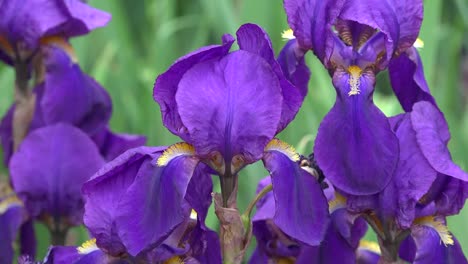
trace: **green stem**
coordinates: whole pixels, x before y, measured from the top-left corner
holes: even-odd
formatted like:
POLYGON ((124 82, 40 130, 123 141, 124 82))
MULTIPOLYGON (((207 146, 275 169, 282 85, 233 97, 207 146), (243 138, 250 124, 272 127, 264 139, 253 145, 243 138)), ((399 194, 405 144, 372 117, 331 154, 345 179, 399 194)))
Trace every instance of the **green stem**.
POLYGON ((243 214, 242 216, 243 218, 245 217, 249 219, 250 219, 250 216, 253 210, 253 209, 260 199, 264 197, 266 194, 272 190, 272 184, 268 184, 270 185, 265 186, 255 197, 249 204, 246 210, 243 214))

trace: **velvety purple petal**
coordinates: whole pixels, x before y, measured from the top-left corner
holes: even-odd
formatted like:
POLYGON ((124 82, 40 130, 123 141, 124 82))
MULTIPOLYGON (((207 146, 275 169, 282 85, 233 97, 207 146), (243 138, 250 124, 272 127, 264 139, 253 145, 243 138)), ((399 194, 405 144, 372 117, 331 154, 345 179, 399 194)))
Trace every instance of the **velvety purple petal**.
POLYGON ((36 47, 40 38, 49 30, 66 22, 66 18, 62 12, 57 6, 58 1, 42 0, 28 0, 24 1, 4 1, 0 2, 0 31, 5 34, 7 39, 12 43, 23 41, 32 49, 36 47))
POLYGON ((67 22, 63 24, 56 28, 49 30, 48 34, 59 34, 64 36, 69 37, 77 36, 86 34, 95 29, 101 27, 105 26, 111 20, 111 16, 109 13, 93 8, 79 0, 69 0, 67 1, 56 1, 62 11, 66 14, 67 18, 67 22))
POLYGON ((80 224, 82 220, 83 206, 83 199, 80 192, 82 184, 92 176, 104 163, 95 145, 88 136, 78 129, 67 124, 60 123, 35 130, 26 137, 19 149, 12 157, 10 163, 11 179, 15 190, 25 203, 26 207, 31 215, 36 217, 43 213, 52 217, 66 217, 69 224, 80 224))
POLYGON ((98 147, 103 157, 108 161, 112 160, 123 153, 129 149, 134 148, 145 145, 146 141, 146 137, 141 135, 125 134, 121 134, 112 132, 107 126, 99 132, 92 136, 92 138, 98 147))
POLYGON ((398 139, 392 131, 386 116, 374 104, 372 98, 374 81, 373 77, 364 75, 360 77, 359 82, 360 94, 348 96, 350 78, 345 74, 337 71, 333 78, 337 93, 336 101, 334 106, 321 122, 315 142, 314 152, 317 162, 329 181, 339 189, 349 194, 362 195, 374 194, 382 190, 391 180, 398 161, 398 139))
MULTIPOLYGON (((277 76, 280 83, 283 99, 281 117, 277 132, 278 133, 284 129, 294 118, 300 107, 301 106, 307 91, 304 92, 299 86, 295 86, 281 68, 280 64, 275 59, 272 45, 267 33, 260 27, 254 24, 243 24, 238 30, 236 34, 237 36, 237 40, 240 50, 245 50, 263 57, 270 65, 277 76)), ((304 70, 308 73, 308 69, 302 58, 303 65, 299 65, 299 71, 304 70)), ((297 76, 300 78, 304 78, 306 79, 305 87, 307 88, 308 76, 297 76)), ((302 79, 298 81, 303 81, 302 79)))
POLYGON ((16 238, 21 224, 23 220, 24 212, 23 208, 19 202, 15 202, 13 203, 6 200, 0 202, 0 206, 3 208, 0 208, 0 225, 1 229, 0 236, 0 263, 13 263, 13 258, 15 251, 13 247, 16 238))
POLYGON ((141 147, 130 150, 121 155, 114 160, 108 163, 97 172, 90 181, 86 182, 83 187, 83 192, 86 199, 84 219, 84 223, 88 229, 92 236, 96 238, 96 243, 100 248, 105 249, 110 255, 117 255, 126 252, 126 248, 121 239, 118 232, 118 224, 116 219, 121 213, 120 203, 127 194, 128 190, 137 177, 144 177, 141 175, 150 174, 155 170, 151 162, 162 152, 163 148, 145 147, 141 147))
POLYGON ((164 125, 173 133, 179 136, 185 140, 188 138, 187 132, 188 132, 181 120, 179 114, 176 99, 176 94, 180 81, 186 72, 195 65, 202 62, 222 57, 228 53, 234 41, 233 36, 223 36, 223 45, 215 45, 204 47, 180 58, 164 73, 158 76, 154 85, 153 98, 160 105, 164 125))
POLYGON ((73 63, 65 52, 59 48, 49 47, 45 62, 46 66, 45 89, 43 97, 40 103, 44 121, 48 124, 52 124, 60 122, 70 123, 82 129, 91 135, 104 128, 107 124, 110 118, 112 109, 111 100, 107 92, 94 80, 82 72, 78 65, 73 63))
POLYGON ((336 235, 338 235, 346 241, 349 247, 356 249, 359 245, 359 241, 363 238, 366 233, 367 229, 367 224, 365 220, 357 215, 350 214, 346 207, 338 209, 331 213, 331 217, 332 223, 329 228, 329 230, 332 229, 336 230, 336 235))
POLYGON ((310 71, 308 67, 305 62, 305 51, 300 48, 298 44, 296 38, 287 42, 280 52, 277 60, 280 65, 283 72, 288 80, 294 85, 299 88, 302 96, 305 97, 308 91, 308 84, 310 77, 310 71))
POLYGON ((116 222, 119 227, 118 233, 131 255, 136 255, 144 249, 153 247, 162 242, 177 226, 183 222, 190 209, 188 204, 184 199, 190 181, 198 163, 198 159, 190 156, 179 156, 172 159, 165 167, 158 167, 155 160, 147 165, 148 169, 143 174, 139 175, 128 189, 126 194, 119 203, 119 214, 116 218, 116 222))
MULTIPOLYGON (((432 263, 461 264, 468 262, 457 239, 453 236, 454 244, 445 246, 441 241, 440 237, 434 229, 427 227, 419 227, 415 228, 412 228, 412 236, 406 239, 413 239, 415 246, 415 255, 410 261, 415 264, 432 263)), ((400 250, 400 254, 404 254, 406 253, 400 250)), ((404 251, 404 248, 401 249, 404 251)))
POLYGON ((406 112, 410 112, 415 103, 421 101, 427 101, 431 103, 436 107, 437 107, 434 99, 431 94, 424 75, 423 66, 417 50, 414 48, 410 48, 399 56, 391 60, 389 66, 389 73, 392 87, 403 108, 406 112))
POLYGON ((258 256, 259 258, 276 259, 295 257, 300 253, 300 245, 295 241, 286 235, 275 225, 271 219, 267 220, 253 221, 253 233, 256 237, 258 256))
POLYGON ((250 264, 267 263, 268 263, 268 259, 264 252, 263 252, 257 247, 252 254, 250 258, 248 263, 250 264))
POLYGON ((388 217, 396 217, 399 225, 405 228, 409 228, 415 217, 416 203, 426 194, 437 177, 437 173, 427 161, 420 149, 417 143, 415 132, 414 132, 409 114, 405 114, 395 130, 400 146, 400 152, 398 165, 394 173, 394 177, 390 183, 383 191, 380 195, 381 207, 381 213, 388 217))
POLYGON ((41 37, 53 35, 61 35, 66 37, 70 37, 85 34, 94 29, 105 25, 110 19, 110 15, 102 11, 92 8, 78 0, 70 0, 66 1, 56 0, 8 0, 0 2, 0 31, 5 34, 10 42, 15 43, 21 41, 25 42, 31 49, 35 48, 41 37))
POLYGON ((317 180, 287 156, 278 151, 270 151, 265 153, 263 161, 272 178, 273 190, 276 206, 275 215, 273 219, 275 224, 284 232, 290 236, 309 245, 318 245, 323 240, 329 222, 328 205, 327 201, 317 180))
POLYGON ((424 205, 434 202, 434 211, 429 214, 434 214, 447 216, 452 215, 458 214, 463 207, 468 196, 468 182, 463 181, 443 174, 438 174, 437 179, 433 183, 431 187, 424 197, 420 202, 424 205))
POLYGON ((280 120, 282 99, 279 81, 268 63, 262 58, 245 51, 236 51, 220 59, 197 64, 188 71, 181 80, 176 96, 180 117, 190 133, 190 141, 195 147, 197 154, 205 158, 219 151, 229 165, 234 155, 241 154, 246 165, 259 159, 263 153, 263 149, 275 134, 280 120))
POLYGON ((192 233, 189 242, 191 249, 191 253, 190 255, 201 263, 212 264, 222 264, 220 241, 218 235, 216 232, 210 230, 203 225, 205 224, 199 224, 192 233))
POLYGON ((330 228, 327 233, 322 243, 317 247, 303 246, 300 254, 297 259, 296 263, 299 264, 315 263, 332 264, 336 263, 338 259, 340 263, 347 264, 351 264, 355 263, 356 259, 355 252, 356 248, 350 246, 347 242, 334 228, 330 228))
POLYGON ((333 33, 331 28, 339 15, 346 1, 342 0, 284 0, 284 6, 288 18, 288 22, 294 33, 301 48, 306 49, 312 49, 316 56, 326 65, 328 65, 329 58, 333 50, 333 33))
POLYGON ((430 103, 422 101, 415 104, 411 113, 411 120, 413 128, 416 133, 416 136, 419 146, 426 158, 434 169, 440 173, 465 181, 468 181, 468 174, 452 161, 450 152, 447 146, 450 135, 446 121, 442 113, 430 103))
POLYGON ((375 28, 386 35, 386 56, 389 60, 397 50, 402 51, 412 46, 418 35, 422 20, 422 0, 383 0, 385 1, 377 0, 360 1, 358 0, 348 0, 344 5, 339 17, 344 20, 351 20, 375 28))
POLYGON ((212 181, 211 174, 207 173, 206 164, 200 163, 196 168, 193 174, 192 179, 189 184, 185 195, 185 199, 196 212, 199 220, 200 221, 204 222, 208 212, 208 210, 212 202, 213 183, 212 181))

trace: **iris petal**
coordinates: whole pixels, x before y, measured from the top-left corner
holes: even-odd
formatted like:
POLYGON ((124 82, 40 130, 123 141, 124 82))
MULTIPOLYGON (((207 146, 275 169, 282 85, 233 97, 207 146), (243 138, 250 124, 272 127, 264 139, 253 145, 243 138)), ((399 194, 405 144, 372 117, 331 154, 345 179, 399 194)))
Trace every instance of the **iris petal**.
POLYGON ((349 194, 362 195, 374 194, 382 190, 391 180, 398 161, 398 139, 392 131, 386 116, 375 106, 372 99, 373 87, 372 77, 364 75, 359 78, 359 94, 348 96, 352 82, 348 78, 339 73, 335 73, 334 82, 337 92, 337 99, 333 107, 323 120, 318 131, 314 151, 318 164, 329 181, 339 189, 349 194))
POLYGON ((13 257, 15 252, 13 246, 17 233, 23 220, 23 216, 24 212, 21 203, 15 203, 4 200, 0 202, 0 226, 2 227, 2 231, 0 233, 0 260, 5 263, 13 263, 13 257))
POLYGON ((415 264, 432 263, 463 264, 468 262, 457 239, 453 237, 454 243, 455 244, 446 246, 442 243, 439 236, 435 230, 431 228, 423 226, 423 227, 412 228, 412 233, 401 245, 400 254, 411 258, 406 260, 415 264), (415 246, 411 246, 412 243, 415 246))
POLYGON ((274 219, 274 223, 284 232, 288 235, 309 245, 318 245, 323 240, 329 221, 328 204, 320 186, 316 179, 303 169, 287 155, 275 150, 266 151, 263 161, 271 176, 276 207, 274 219))
POLYGON ((278 56, 278 62, 280 65, 283 72, 288 80, 294 85, 299 88, 301 94, 304 98, 307 94, 308 90, 308 84, 310 77, 310 71, 305 62, 305 51, 300 48, 298 44, 296 39, 291 39, 293 40, 289 40, 280 52, 278 56))
MULTIPOLYGON (((293 76, 290 76, 282 70, 280 64, 275 59, 271 42, 266 32, 260 27, 254 24, 246 24, 241 26, 237 32, 238 43, 241 50, 249 51, 262 57, 268 62, 277 76, 280 83, 283 99, 281 118, 277 131, 278 134, 281 131, 293 120, 301 105, 307 92, 307 85, 309 78, 309 71, 304 61, 303 56, 297 59, 296 58, 296 54, 292 55, 294 58, 294 69, 293 76)), ((295 50, 291 50, 291 52, 295 52, 295 50)))
POLYGON ((413 105, 419 101, 427 101, 436 106, 435 101, 431 94, 424 75, 423 65, 416 48, 411 48, 392 60, 389 65, 389 73, 392 86, 393 89, 404 110, 409 113, 412 109, 413 105))
POLYGON ((190 208, 188 204, 184 199, 190 181, 199 161, 195 157, 182 155, 174 158, 164 167, 157 167, 155 160, 147 164, 147 170, 136 178, 134 182, 127 190, 127 195, 119 202, 120 214, 116 218, 119 228, 118 232, 130 255, 136 255, 146 248, 152 248, 162 242, 177 226, 183 222, 190 208))
POLYGON ((197 64, 188 71, 181 80, 176 96, 180 116, 190 135, 189 143, 193 144, 199 156, 203 158, 208 158, 216 152, 220 153, 229 164, 234 156, 241 154, 246 165, 261 158, 264 148, 276 133, 280 119, 282 99, 279 82, 269 64, 261 57, 245 51, 240 50, 229 54, 220 59, 197 64))
POLYGON ((468 174, 452 161, 447 145, 450 135, 446 121, 442 113, 430 103, 422 101, 415 104, 411 113, 411 120, 419 146, 426 158, 435 170, 442 174, 448 175, 463 181, 468 181, 468 174))
POLYGON ((305 49, 312 49, 318 58, 327 66, 333 49, 333 45, 332 32, 331 28, 339 15, 343 6, 346 1, 342 0, 284 0, 284 6, 288 18, 288 22, 292 29, 300 46, 305 49))
POLYGON ((83 206, 83 199, 81 195, 81 185, 93 175, 104 163, 95 145, 87 135, 77 128, 66 124, 61 123, 49 126, 35 130, 26 137, 19 149, 11 158, 10 165, 11 179, 15 190, 25 203, 29 213, 34 217, 44 213, 53 217, 65 217, 73 224, 80 224, 82 220, 83 206))
POLYGON ((44 92, 40 105, 45 123, 52 124, 59 122, 63 122, 70 123, 81 128, 88 133, 92 134, 104 128, 110 118, 112 108, 110 96, 96 81, 83 73, 77 64, 72 63, 67 54, 61 49, 52 47, 48 49, 47 57, 45 61, 46 67, 46 76, 44 84, 44 92))
POLYGON ((158 148, 140 147, 126 152, 107 164, 94 175, 92 179, 85 183, 82 189, 86 199, 84 219, 85 224, 92 236, 96 238, 96 242, 99 247, 105 249, 110 255, 118 255, 126 252, 126 248, 118 232, 118 225, 117 218, 121 212, 120 204, 128 192, 129 187, 132 185, 137 177, 143 177, 142 175, 150 173, 154 170, 151 164, 152 160, 162 153, 163 148, 158 148))
POLYGON ((405 228, 409 228, 415 217, 416 204, 427 192, 437 177, 437 173, 426 160, 417 143, 415 133, 413 130, 409 114, 404 114, 396 118, 400 119, 397 126, 393 128, 399 140, 400 148, 399 162, 391 182, 380 195, 380 203, 381 213, 387 217, 397 217, 398 224, 405 228))
POLYGON ((195 64, 219 58, 227 54, 234 40, 230 35, 223 38, 223 45, 215 45, 204 47, 185 56, 179 59, 164 73, 157 77, 155 84, 153 96, 155 101, 159 103, 161 110, 164 124, 171 132, 185 140, 189 139, 188 137, 186 129, 183 125, 178 112, 178 108, 175 97, 179 83, 185 73, 195 64))
POLYGON ((396 51, 402 52, 411 46, 417 38, 422 21, 423 13, 422 1, 418 0, 414 1, 410 0, 372 0, 366 1, 350 0, 345 3, 340 14, 340 19, 355 21, 359 23, 373 27, 386 35, 386 56, 388 61, 396 51))
POLYGON ((138 147, 144 145, 146 142, 146 138, 145 136, 129 134, 114 133, 107 127, 95 134, 92 138, 96 144, 98 146, 103 157, 108 161, 112 160, 129 149, 138 147))

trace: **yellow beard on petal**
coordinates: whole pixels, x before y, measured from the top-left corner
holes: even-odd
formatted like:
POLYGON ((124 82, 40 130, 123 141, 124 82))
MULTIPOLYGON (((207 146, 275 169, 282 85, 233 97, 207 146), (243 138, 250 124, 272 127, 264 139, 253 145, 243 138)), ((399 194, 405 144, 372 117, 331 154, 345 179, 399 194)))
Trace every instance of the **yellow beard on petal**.
POLYGON ((348 93, 349 96, 357 95, 360 94, 360 78, 362 74, 362 69, 358 66, 354 65, 350 65, 347 70, 350 76, 348 82, 350 87, 350 91, 348 93))

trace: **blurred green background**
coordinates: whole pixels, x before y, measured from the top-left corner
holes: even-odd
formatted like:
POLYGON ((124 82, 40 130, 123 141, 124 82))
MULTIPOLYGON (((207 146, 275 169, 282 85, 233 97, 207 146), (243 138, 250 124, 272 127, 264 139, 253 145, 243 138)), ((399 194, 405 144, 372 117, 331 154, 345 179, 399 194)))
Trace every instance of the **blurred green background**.
MULTIPOLYGON (((99 29, 89 35, 72 41, 83 69, 101 83, 111 93, 114 108, 111 125, 115 131, 144 134, 149 138, 149 145, 168 145, 181 141, 165 129, 162 123, 158 105, 152 99, 153 84, 157 75, 163 72, 179 57, 201 46, 220 43, 220 37, 225 33, 235 34, 236 29, 243 23, 250 22, 260 24, 270 35, 277 54, 285 43, 281 38, 281 32, 288 28, 281 0, 198 0, 194 1, 180 0, 150 0, 128 1, 124 0, 104 1, 90 0, 90 5, 109 12, 114 16, 106 28, 99 29)), ((424 20, 420 35, 426 46, 420 51, 429 85, 440 107, 444 112, 452 132, 450 147, 454 159, 464 170, 468 170, 468 58, 468 3, 464 0, 426 0, 424 20)), ((317 59, 309 53, 307 59, 312 72, 308 95, 297 117, 279 137, 297 147, 299 152, 306 154, 312 152, 313 140, 320 122, 335 101, 335 93, 328 74, 317 59)), ((249 166, 240 173, 239 201, 241 210, 245 209, 246 205, 253 197, 258 180, 267 174, 260 163, 249 166)), ((390 89, 387 72, 379 74, 375 102, 388 116, 403 112, 390 89)), ((0 98, 0 114, 4 113, 12 101, 13 71, 9 68, 0 66, 0 84, 2 91, 0 98)), ((464 251, 468 253, 468 208, 459 215, 449 218, 449 228, 459 239, 464 251)), ((49 242, 44 228, 39 227, 39 255, 43 255, 49 242)), ((74 233, 77 242, 86 239, 86 232, 80 229, 74 233)), ((216 220, 211 213, 208 226, 216 227, 216 220)))

